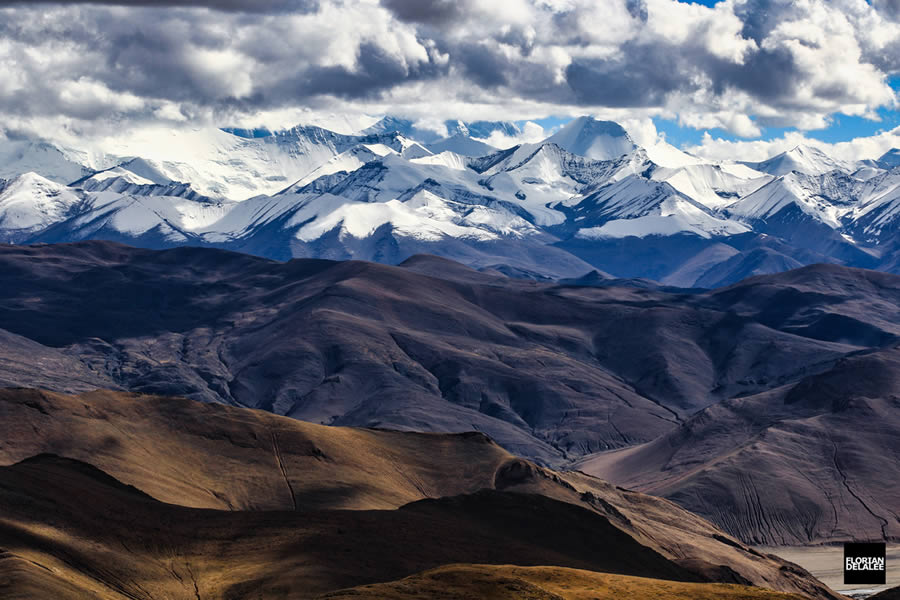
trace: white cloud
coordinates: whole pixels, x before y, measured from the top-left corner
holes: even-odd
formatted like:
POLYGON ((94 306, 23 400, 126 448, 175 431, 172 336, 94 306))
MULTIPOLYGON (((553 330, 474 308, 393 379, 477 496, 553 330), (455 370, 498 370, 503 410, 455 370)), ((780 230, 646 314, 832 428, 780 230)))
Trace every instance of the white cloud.
POLYGON ((492 132, 490 136, 482 141, 497 148, 505 149, 520 144, 529 143, 533 143, 541 141, 550 135, 541 125, 532 121, 527 121, 521 129, 521 133, 516 136, 511 136, 499 131, 492 132))
POLYGON ((761 161, 801 145, 815 147, 838 159, 850 161, 880 158, 887 150, 900 147, 900 127, 871 136, 855 138, 844 142, 830 143, 807 137, 803 132, 789 132, 779 138, 768 140, 748 140, 734 141, 711 137, 710 133, 705 133, 700 144, 684 148, 685 151, 710 160, 734 160, 761 161))
POLYGON ((146 121, 206 120, 215 123, 276 123, 292 114, 397 114, 438 123, 448 118, 526 120, 553 114, 592 114, 621 121, 666 116, 697 129, 722 128, 738 136, 756 137, 764 126, 793 126, 805 130, 827 127, 833 113, 873 117, 878 108, 896 106, 896 95, 886 80, 900 71, 900 13, 894 0, 758 0, 726 0, 711 7, 671 0, 511 0, 502 2, 394 0, 322 1, 292 0, 216 0, 199 4, 170 0, 160 9, 148 1, 121 0, 120 5, 20 3, 0 9, 0 68, 5 73, 0 95, 0 117, 8 126, 36 128, 40 123, 67 122, 69 128, 86 130, 146 121))

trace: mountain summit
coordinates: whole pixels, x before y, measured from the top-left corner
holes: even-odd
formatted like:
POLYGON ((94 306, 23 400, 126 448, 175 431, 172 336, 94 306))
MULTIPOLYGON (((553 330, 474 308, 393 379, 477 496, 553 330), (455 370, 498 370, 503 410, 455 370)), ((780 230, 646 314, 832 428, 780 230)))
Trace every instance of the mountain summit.
POLYGON ((900 148, 893 148, 880 157, 877 162, 882 168, 891 169, 900 166, 900 148))
POLYGON ((776 176, 782 176, 794 171, 810 175, 817 175, 827 173, 831 171, 847 169, 847 165, 830 157, 822 151, 814 147, 803 145, 799 145, 790 150, 758 163, 744 163, 756 170, 776 176))
POLYGON ((633 152, 637 147, 623 127, 613 121, 600 121, 588 116, 582 116, 570 122, 545 142, 554 143, 571 153, 595 160, 611 160, 633 152))

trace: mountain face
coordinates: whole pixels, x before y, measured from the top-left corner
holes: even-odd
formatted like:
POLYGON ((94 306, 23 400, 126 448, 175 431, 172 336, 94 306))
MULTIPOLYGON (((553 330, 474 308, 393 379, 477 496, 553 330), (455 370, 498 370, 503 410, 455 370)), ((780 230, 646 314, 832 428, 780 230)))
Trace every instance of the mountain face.
POLYGON ((77 207, 82 201, 82 194, 33 173, 27 173, 8 181, 0 180, 0 229, 4 242, 15 243, 26 239, 35 233, 43 230, 57 222, 63 221, 77 211, 77 207))
MULTIPOLYGON (((769 545, 848 541, 862 537, 892 540, 900 538, 896 509, 900 502, 896 487, 891 484, 899 475, 900 455, 894 441, 900 436, 899 367, 896 337, 868 324, 862 305, 871 302, 883 307, 882 299, 897 294, 900 283, 896 278, 871 272, 852 272, 821 265, 763 279, 757 278, 714 292, 714 296, 733 304, 736 319, 756 313, 760 298, 778 299, 764 320, 787 331, 862 348, 833 363, 817 366, 794 380, 773 379, 765 392, 739 395, 699 411, 670 432, 648 444, 583 459, 576 467, 620 484, 667 497, 717 522, 726 530, 748 542, 769 545), (825 300, 821 311, 809 321, 800 315, 813 295, 825 300)), ((890 310, 876 317, 892 319, 890 310)))
POLYGON ((63 149, 49 142, 20 140, 4 140, 0 145, 0 179, 11 179, 30 172, 35 172, 52 181, 64 185, 91 174, 95 171, 88 166, 89 158, 69 149, 63 149))
POLYGON ((756 163, 744 163, 757 171, 776 176, 782 176, 794 172, 810 175, 818 175, 837 170, 849 170, 851 166, 827 156, 824 152, 810 146, 798 146, 790 150, 764 161, 756 163))
MULTIPOLYGON (((0 508, 4 517, 0 529, 0 593, 4 597, 73 599, 282 597, 311 598, 340 589, 394 580, 448 564, 517 565, 582 569, 658 593, 671 587, 693 598, 733 599, 724 583, 741 598, 838 600, 838 596, 794 564, 755 551, 671 502, 618 488, 584 474, 551 471, 509 454, 480 433, 442 435, 320 426, 254 411, 168 398, 100 391, 74 396, 20 389, 0 391, 0 508)), ((452 593, 460 583, 446 582, 441 593, 452 593)))
POLYGON ((598 121, 588 117, 579 117, 568 124, 546 141, 550 143, 554 143, 568 152, 595 160, 610 160, 615 159, 634 151, 637 147, 622 127, 615 123, 607 121, 598 121))
POLYGON ((821 262, 899 272, 900 254, 895 236, 900 212, 900 180, 890 152, 880 160, 852 163, 836 160, 811 147, 799 147, 762 162, 705 162, 661 142, 641 149, 618 124, 581 116, 543 141, 497 150, 484 141, 495 133, 513 137, 520 133, 515 124, 448 121, 431 132, 403 119, 387 117, 358 134, 341 134, 312 125, 282 131, 197 130, 146 132, 114 147, 74 150, 43 142, 7 142, 0 152, 8 181, 32 171, 64 186, 79 202, 50 201, 37 186, 16 196, 16 211, 0 222, 0 239, 22 243, 52 243, 104 238, 156 249, 184 244, 229 249, 281 260, 297 257, 357 259, 396 264, 418 253, 437 254, 478 268, 499 267, 557 279, 578 277, 597 269, 623 278, 645 278, 684 287, 733 283, 743 277, 821 262))
POLYGON ((892 516, 896 459, 885 456, 886 441, 900 433, 892 374, 900 327, 900 277, 825 264, 752 279, 710 292, 661 287, 647 281, 615 281, 601 274, 566 283, 508 278, 495 269, 479 272, 437 257, 418 256, 395 268, 371 263, 301 260, 279 263, 246 255, 201 248, 180 248, 159 252, 92 242, 61 246, 0 246, 0 384, 74 392, 103 388, 186 397, 207 402, 251 407, 320 424, 443 432, 482 431, 510 451, 548 465, 572 465, 624 485, 658 493, 684 504, 742 540, 770 543, 843 541, 851 530, 858 536, 899 538, 892 516), (761 510, 733 473, 753 464, 759 486, 777 483, 783 495, 761 510), (832 439, 839 455, 820 466, 832 439), (790 456, 774 451, 790 439, 790 456), (809 479, 784 475, 815 470, 809 479), (774 526, 786 518, 796 525, 774 526))
POLYGON ((900 166, 900 149, 895 148, 890 150, 880 157, 877 162, 879 166, 885 169, 891 169, 900 166))

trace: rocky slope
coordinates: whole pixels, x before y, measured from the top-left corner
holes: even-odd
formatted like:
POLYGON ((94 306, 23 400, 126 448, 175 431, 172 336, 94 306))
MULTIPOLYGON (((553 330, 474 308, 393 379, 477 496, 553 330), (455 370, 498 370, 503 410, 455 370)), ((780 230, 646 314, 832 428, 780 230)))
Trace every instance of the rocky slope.
POLYGON ((307 597, 341 588, 397 579, 446 564, 471 563, 561 566, 675 581, 716 581, 754 585, 821 598, 837 598, 800 568, 751 550, 701 519, 664 500, 628 492, 582 474, 553 472, 508 454, 480 434, 434 435, 323 427, 254 411, 182 400, 107 392, 71 396, 26 390, 0 392, 0 478, 0 548, 0 563, 11 576, 0 581, 5 597, 35 598, 51 592, 62 598, 77 598, 89 593, 99 598, 233 598, 250 595, 307 597), (79 458, 103 465, 101 470, 79 458))
POLYGON ((591 287, 509 279, 497 273, 479 273, 442 259, 421 257, 398 268, 367 263, 303 260, 281 263, 219 251, 187 248, 155 252, 96 242, 70 246, 0 247, 0 327, 13 345, 4 349, 0 379, 8 385, 40 386, 61 391, 116 388, 252 407, 317 423, 439 431, 484 431, 507 449, 548 464, 559 464, 594 452, 645 443, 674 430, 694 412, 733 397, 768 391, 830 368, 846 355, 889 344, 900 334, 897 277, 834 267, 812 268, 698 295, 625 283, 591 287), (61 369, 44 369, 36 356, 61 369))

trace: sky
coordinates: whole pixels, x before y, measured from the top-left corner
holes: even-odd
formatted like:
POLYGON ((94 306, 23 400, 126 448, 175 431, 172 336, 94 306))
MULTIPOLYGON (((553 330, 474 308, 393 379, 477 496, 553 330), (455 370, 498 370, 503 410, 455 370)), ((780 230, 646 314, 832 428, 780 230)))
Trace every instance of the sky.
POLYGON ((144 127, 259 126, 278 128, 311 121, 350 131, 385 113, 409 118, 439 131, 445 119, 516 121, 522 125, 522 139, 538 138, 573 117, 586 114, 622 123, 640 144, 662 140, 709 158, 760 159, 805 142, 847 158, 873 158, 900 143, 900 0, 731 0, 696 2, 669 0, 189 0, 0 1, 0 132, 7 137, 76 138, 120 134, 144 127))

